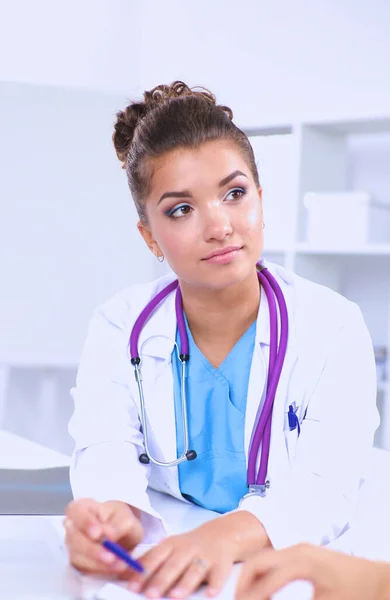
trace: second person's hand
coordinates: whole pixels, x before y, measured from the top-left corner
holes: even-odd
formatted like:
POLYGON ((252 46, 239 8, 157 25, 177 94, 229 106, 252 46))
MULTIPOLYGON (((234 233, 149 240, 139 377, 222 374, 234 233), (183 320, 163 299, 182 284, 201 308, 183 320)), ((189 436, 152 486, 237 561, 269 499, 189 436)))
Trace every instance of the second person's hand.
POLYGON ((313 600, 388 600, 390 596, 390 566, 383 563, 377 563, 343 554, 320 547, 312 546, 308 544, 300 544, 280 551, 268 550, 259 553, 243 566, 236 593, 236 600, 269 600, 273 594, 291 582, 298 580, 304 580, 312 583, 314 590, 313 600))

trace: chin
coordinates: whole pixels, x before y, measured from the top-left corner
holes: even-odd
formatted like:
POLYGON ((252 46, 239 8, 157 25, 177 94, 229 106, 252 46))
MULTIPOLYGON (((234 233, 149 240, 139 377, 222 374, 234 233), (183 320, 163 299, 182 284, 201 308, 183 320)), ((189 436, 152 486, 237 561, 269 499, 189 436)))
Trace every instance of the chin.
POLYGON ((228 265, 221 265, 212 273, 208 274, 207 278, 205 278, 204 285, 210 288, 217 289, 224 289, 238 284, 246 279, 255 267, 255 265, 244 265, 242 264, 238 265, 230 264, 228 265))

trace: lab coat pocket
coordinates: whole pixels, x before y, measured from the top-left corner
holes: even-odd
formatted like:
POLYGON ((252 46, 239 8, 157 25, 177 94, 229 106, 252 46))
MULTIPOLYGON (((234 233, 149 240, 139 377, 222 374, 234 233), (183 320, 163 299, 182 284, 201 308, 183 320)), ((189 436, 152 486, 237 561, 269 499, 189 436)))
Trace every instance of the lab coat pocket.
POLYGON ((294 402, 292 405, 289 405, 288 410, 285 414, 284 432, 289 461, 291 462, 294 458, 297 444, 301 430, 301 426, 298 414, 298 410, 294 402))
POLYGON ((298 429, 291 430, 288 426, 284 431, 286 445, 288 456, 290 463, 293 461, 295 455, 297 443, 299 438, 298 429))

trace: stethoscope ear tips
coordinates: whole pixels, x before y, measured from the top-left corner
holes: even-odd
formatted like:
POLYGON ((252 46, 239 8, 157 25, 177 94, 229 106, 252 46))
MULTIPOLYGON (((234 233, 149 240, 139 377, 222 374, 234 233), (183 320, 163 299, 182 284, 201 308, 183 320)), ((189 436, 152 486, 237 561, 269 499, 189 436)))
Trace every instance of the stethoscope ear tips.
POLYGON ((188 461, 191 461, 197 458, 197 454, 195 450, 190 450, 186 453, 186 457, 188 461))
POLYGON ((146 453, 142 453, 139 457, 139 461, 143 464, 149 464, 150 462, 150 460, 146 453))

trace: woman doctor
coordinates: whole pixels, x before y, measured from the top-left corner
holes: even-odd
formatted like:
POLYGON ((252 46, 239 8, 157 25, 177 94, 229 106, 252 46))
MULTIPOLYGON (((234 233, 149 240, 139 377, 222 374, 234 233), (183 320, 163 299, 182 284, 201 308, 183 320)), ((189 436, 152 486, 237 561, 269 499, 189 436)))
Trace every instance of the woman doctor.
POLYGON ((125 169, 139 216, 138 230, 158 260, 166 260, 174 273, 148 284, 131 286, 97 309, 92 319, 74 390, 75 411, 69 427, 75 442, 71 478, 75 501, 68 506, 65 528, 71 562, 82 571, 128 577, 133 589, 154 598, 164 595, 182 599, 205 581, 209 595, 218 594, 233 565, 265 547, 280 548, 301 542, 325 544, 346 532, 377 422, 375 371, 371 340, 357 306, 330 290, 303 279, 281 267, 263 262, 255 267, 263 248, 262 194, 252 148, 245 134, 233 124, 231 109, 217 105, 211 92, 190 90, 183 82, 159 86, 118 114, 113 141, 125 169), (220 517, 186 534, 164 538, 164 524, 149 502, 147 486, 220 513, 220 517), (146 578, 130 573, 99 545, 104 535, 131 549, 142 540, 163 540, 141 559, 149 574, 146 578), (162 289, 166 295, 149 315, 140 315, 162 289), (189 440, 183 425, 183 381, 186 393, 189 440), (184 460, 175 466, 159 466, 183 456, 184 460), (145 409, 143 416, 139 384, 140 375, 145 409))

